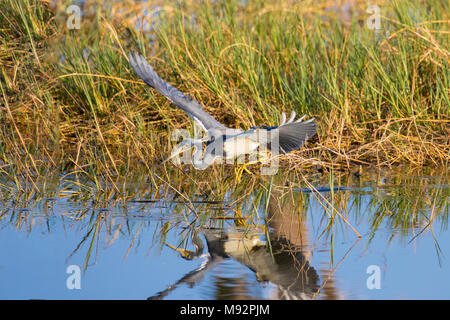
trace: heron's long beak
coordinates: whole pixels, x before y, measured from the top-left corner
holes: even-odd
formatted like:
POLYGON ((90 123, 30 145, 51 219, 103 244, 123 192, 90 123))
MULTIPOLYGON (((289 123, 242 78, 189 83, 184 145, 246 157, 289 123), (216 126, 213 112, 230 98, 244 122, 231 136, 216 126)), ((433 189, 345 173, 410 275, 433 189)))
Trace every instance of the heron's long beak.
POLYGON ((180 248, 174 247, 174 246, 167 243, 166 242, 166 246, 167 246, 174 250, 180 254, 182 258, 189 260, 192 260, 194 256, 195 253, 192 251, 180 248))

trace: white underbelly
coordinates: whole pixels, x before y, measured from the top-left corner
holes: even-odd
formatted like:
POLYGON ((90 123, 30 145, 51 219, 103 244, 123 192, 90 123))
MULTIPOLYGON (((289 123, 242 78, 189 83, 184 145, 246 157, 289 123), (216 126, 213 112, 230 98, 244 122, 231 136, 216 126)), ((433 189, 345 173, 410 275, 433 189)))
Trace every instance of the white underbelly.
POLYGON ((227 141, 228 140, 225 141, 223 146, 223 150, 227 159, 231 159, 244 154, 250 154, 256 151, 259 145, 259 143, 253 141, 248 139, 243 139, 239 138, 237 139, 231 139, 227 141))

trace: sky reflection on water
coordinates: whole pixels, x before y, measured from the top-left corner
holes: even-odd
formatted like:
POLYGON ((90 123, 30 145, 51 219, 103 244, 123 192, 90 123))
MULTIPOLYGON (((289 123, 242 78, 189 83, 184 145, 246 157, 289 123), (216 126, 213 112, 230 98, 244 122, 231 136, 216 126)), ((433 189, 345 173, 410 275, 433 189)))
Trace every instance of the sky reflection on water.
POLYGON ((149 194, 142 193, 137 201, 100 201, 93 195, 75 201, 72 197, 45 199, 18 206, 18 201, 5 196, 0 204, 0 269, 0 299, 145 299, 149 298, 184 299, 450 299, 450 268, 448 258, 450 235, 447 228, 449 185, 446 177, 431 177, 424 180, 418 177, 413 185, 367 182, 363 185, 346 185, 344 190, 316 185, 322 196, 298 188, 293 192, 274 187, 268 197, 267 189, 257 190, 238 203, 231 193, 222 201, 202 203, 201 197, 189 204, 174 198, 149 202, 149 194), (78 265, 82 269, 80 289, 69 290, 66 285, 68 265, 78 265), (369 290, 367 286, 367 268, 373 264, 381 270, 380 289, 369 290), (334 203, 340 215, 333 212, 327 202, 334 203), (165 244, 189 250, 178 252, 165 244), (359 239, 352 228, 362 235, 359 239), (200 243, 204 250, 195 249, 200 243), (211 264, 211 257, 217 257, 211 264))

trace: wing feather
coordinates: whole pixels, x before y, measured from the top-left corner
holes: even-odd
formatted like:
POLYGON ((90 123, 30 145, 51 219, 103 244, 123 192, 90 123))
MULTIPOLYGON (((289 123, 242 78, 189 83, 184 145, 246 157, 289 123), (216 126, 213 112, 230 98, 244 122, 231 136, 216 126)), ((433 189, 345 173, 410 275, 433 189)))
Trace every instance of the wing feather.
POLYGON ((183 110, 191 117, 200 122, 204 129, 208 131, 212 129, 224 129, 225 127, 213 117, 202 109, 203 108, 198 102, 182 93, 177 89, 168 83, 161 79, 153 69, 152 67, 143 56, 137 53, 130 53, 128 56, 130 65, 139 77, 148 85, 170 100, 170 101, 183 110))
POLYGON ((285 124, 281 125, 277 127, 266 127, 266 129, 270 135, 267 141, 267 147, 270 151, 275 152, 275 151, 281 154, 286 154, 293 151, 298 149, 305 143, 307 139, 315 135, 317 127, 315 122, 311 119, 307 121, 300 122, 289 119, 291 120, 285 124))
POLYGON ((279 146, 279 153, 284 154, 298 149, 305 143, 307 139, 315 135, 316 133, 316 123, 313 121, 307 121, 303 122, 292 122, 279 127, 278 126, 279 146))

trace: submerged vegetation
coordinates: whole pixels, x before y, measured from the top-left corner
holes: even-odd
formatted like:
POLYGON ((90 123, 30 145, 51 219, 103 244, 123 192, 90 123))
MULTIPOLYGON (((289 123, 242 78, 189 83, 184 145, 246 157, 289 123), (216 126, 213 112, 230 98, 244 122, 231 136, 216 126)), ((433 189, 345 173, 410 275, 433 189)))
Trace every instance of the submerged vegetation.
POLYGON ((128 64, 126 52, 137 51, 144 53, 163 78, 200 101, 210 113, 228 125, 245 129, 258 124, 277 125, 281 112, 293 111, 316 118, 319 125, 318 135, 302 150, 284 159, 295 168, 305 164, 328 168, 338 166, 347 168, 357 165, 389 166, 406 163, 414 167, 430 166, 447 167, 449 157, 449 104, 449 6, 447 1, 380 1, 380 29, 370 28, 366 22, 374 17, 367 11, 366 2, 350 2, 304 1, 297 3, 273 1, 183 1, 175 4, 162 1, 120 1, 106 4, 102 1, 82 2, 79 26, 70 9, 71 1, 5 0, 0 3, 0 90, 0 171, 12 177, 23 176, 32 184, 51 170, 74 171, 93 177, 104 173, 108 179, 127 174, 139 162, 151 172, 151 164, 157 164, 169 154, 173 128, 191 127, 189 118, 165 99, 139 81, 128 64))

